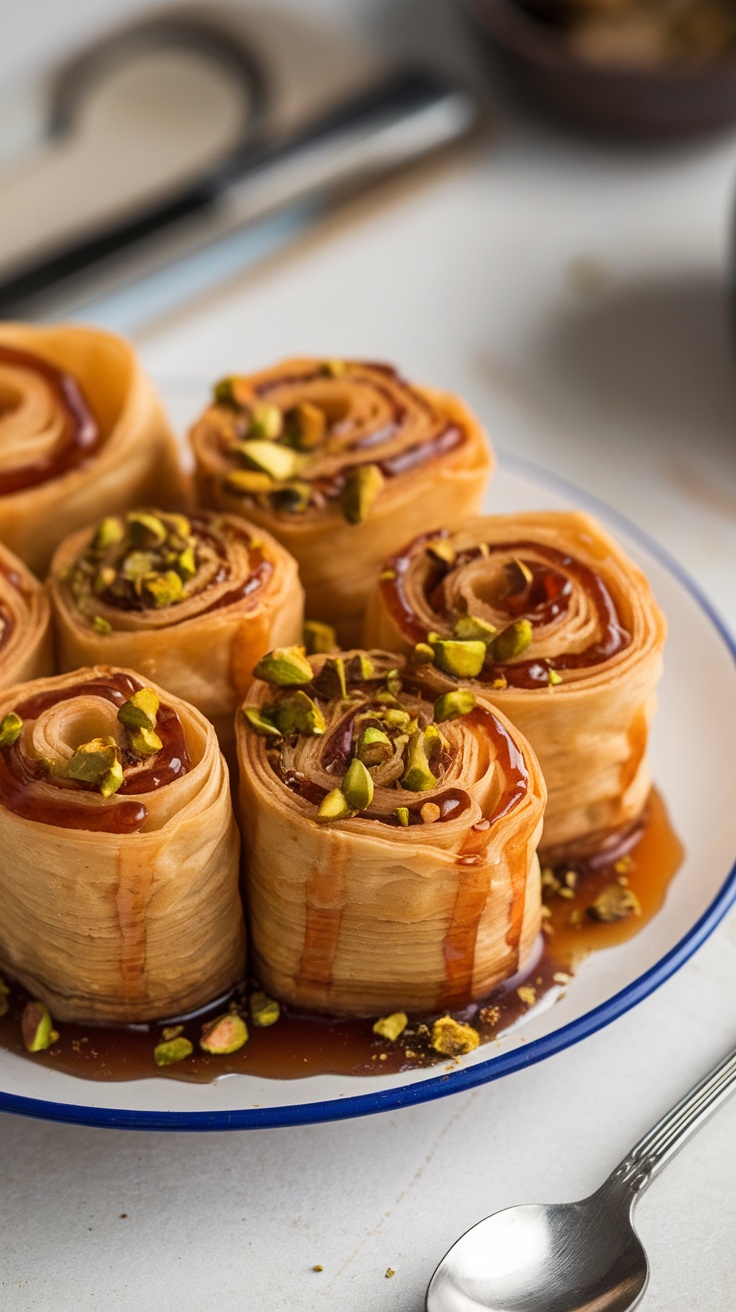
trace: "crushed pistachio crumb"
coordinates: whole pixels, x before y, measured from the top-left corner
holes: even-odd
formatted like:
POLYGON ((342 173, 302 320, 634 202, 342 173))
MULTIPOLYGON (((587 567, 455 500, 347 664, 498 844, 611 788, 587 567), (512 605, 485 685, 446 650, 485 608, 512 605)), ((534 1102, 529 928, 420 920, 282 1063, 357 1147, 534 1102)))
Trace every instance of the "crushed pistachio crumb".
POLYGON ((193 1046, 191 1041, 182 1036, 174 1039, 160 1043, 154 1048, 154 1059, 157 1066, 166 1066, 174 1064, 185 1059, 193 1053, 193 1046))
POLYGON ((432 1048, 443 1055, 450 1056, 456 1056, 470 1052, 479 1046, 480 1037, 477 1031, 472 1026, 459 1022, 449 1015, 436 1019, 432 1026, 430 1043, 432 1048))
POLYGON ((380 1037, 393 1042, 402 1034, 408 1023, 408 1016, 403 1012, 399 1011, 377 1020, 373 1025, 373 1033, 380 1037))
POLYGON ((526 1006, 530 1007, 534 1005, 536 1001, 536 989, 532 986, 527 986, 521 985, 516 991, 519 998, 526 1006))

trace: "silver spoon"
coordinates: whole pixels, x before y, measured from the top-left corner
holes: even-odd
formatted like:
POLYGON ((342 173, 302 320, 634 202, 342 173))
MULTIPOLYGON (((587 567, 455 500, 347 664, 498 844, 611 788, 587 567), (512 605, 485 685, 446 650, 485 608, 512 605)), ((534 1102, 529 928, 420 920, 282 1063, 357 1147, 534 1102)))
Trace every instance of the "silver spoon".
POLYGON ((581 1201, 565 1204, 515 1206, 491 1215, 466 1232, 442 1259, 429 1284, 425 1312, 626 1312, 639 1304, 649 1279, 648 1259, 631 1221, 635 1202, 654 1177, 736 1087, 736 1053, 735 1049, 644 1136, 596 1192, 581 1201))

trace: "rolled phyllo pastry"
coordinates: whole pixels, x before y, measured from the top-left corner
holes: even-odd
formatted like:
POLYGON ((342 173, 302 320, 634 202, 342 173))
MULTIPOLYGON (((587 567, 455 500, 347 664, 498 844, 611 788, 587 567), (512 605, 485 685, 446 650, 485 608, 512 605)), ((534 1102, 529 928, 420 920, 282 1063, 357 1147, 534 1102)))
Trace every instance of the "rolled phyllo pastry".
POLYGON ((76 326, 38 327, 8 323, 0 325, 0 538, 38 573, 44 574, 58 540, 104 513, 112 513, 165 497, 167 505, 178 505, 184 490, 174 440, 156 394, 141 369, 133 349, 121 339, 100 331, 76 326))
POLYGON ((233 747, 235 712, 251 683, 253 665, 272 646, 293 643, 302 637, 303 595, 294 558, 269 535, 232 516, 202 510, 190 517, 156 510, 139 510, 107 518, 66 538, 54 555, 49 585, 57 622, 59 665, 64 671, 100 661, 132 668, 197 707, 214 723, 224 749, 233 747))
POLYGON ((333 623, 343 644, 357 641, 365 604, 382 558, 429 524, 457 525, 479 509, 493 463, 488 441, 477 419, 456 396, 406 382, 391 366, 353 362, 291 359, 253 375, 225 379, 215 386, 214 401, 192 430, 198 494, 202 504, 238 513, 272 533, 297 559, 305 589, 307 616, 333 623))
POLYGON ((123 1024, 181 1015, 223 996, 244 973, 244 928, 238 889, 239 838, 232 811, 228 775, 212 726, 197 710, 127 670, 100 666, 15 686, 0 695, 0 967, 48 1007, 55 1019, 123 1024))
POLYGON ((524 968, 540 928, 540 881, 536 852, 546 791, 536 759, 522 736, 483 694, 460 689, 437 699, 424 688, 423 673, 387 653, 355 651, 305 658, 300 648, 272 652, 256 667, 262 681, 254 684, 239 720, 240 808, 246 856, 246 879, 254 969, 269 994, 293 1004, 332 1013, 373 1015, 400 1010, 426 1014, 469 1004, 524 968))
POLYGON ((51 608, 46 590, 26 566, 11 552, 0 544, 0 688, 8 687, 16 683, 50 674, 54 668, 54 657, 51 624, 51 608))
POLYGON ((667 627, 644 574, 602 528, 587 514, 548 511, 479 518, 458 532, 424 535, 388 560, 367 612, 364 640, 406 653, 416 662, 426 662, 427 677, 438 694, 465 685, 484 691, 527 737, 538 756, 547 783, 548 797, 541 851, 546 861, 588 856, 640 816, 651 786, 647 744, 667 627))

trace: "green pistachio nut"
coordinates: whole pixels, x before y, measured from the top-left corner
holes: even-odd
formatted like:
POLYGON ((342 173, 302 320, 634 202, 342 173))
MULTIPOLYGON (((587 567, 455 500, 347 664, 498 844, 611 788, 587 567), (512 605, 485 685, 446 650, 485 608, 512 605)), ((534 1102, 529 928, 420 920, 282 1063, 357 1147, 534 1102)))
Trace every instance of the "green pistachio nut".
POLYGON ((123 539, 125 532, 123 521, 117 517, 106 517, 98 525, 92 540, 92 545, 95 550, 105 550, 116 545, 123 539))
POLYGON ((398 820, 400 826, 405 827, 409 827, 409 809, 406 807, 397 807, 394 812, 398 820))
POLYGON ((111 566, 103 566, 97 573, 94 579, 93 586, 95 593, 99 595, 109 589, 115 583, 117 576, 115 569, 111 566))
POLYGON ((493 640, 489 646, 489 654, 494 661, 501 663, 508 662, 523 654, 531 644, 533 636, 532 624, 528 619, 524 618, 515 621, 500 632, 493 640))
POLYGON ((182 600, 184 593, 184 587, 181 575, 172 569, 162 573, 155 572, 145 576, 142 581, 142 587, 153 601, 155 609, 163 609, 182 600))
POLYGON ((178 1037, 159 1043, 154 1049, 154 1059, 157 1066, 162 1067, 175 1064, 189 1057, 193 1051, 193 1045, 190 1040, 184 1037, 178 1037))
POLYGON ((16 742, 20 735, 23 727, 23 720, 14 712, 10 712, 4 716, 0 724, 0 748, 6 748, 11 746, 16 742))
POLYGON ((277 510, 287 511, 292 514, 301 514, 308 508, 312 495, 312 485, 306 481, 295 480, 283 484, 276 490, 271 492, 270 497, 272 503, 277 510))
POLYGON ((276 726, 264 707, 260 708, 254 707, 242 707, 242 713, 246 721, 255 732, 267 738, 278 738, 282 736, 281 732, 276 726))
POLYGON ((456 551, 448 539, 439 538, 426 543, 426 549, 432 556, 446 564, 450 565, 454 564, 456 557, 456 551))
POLYGON ((315 450, 324 440, 327 429, 327 417, 324 410, 310 402, 304 402, 288 410, 284 417, 284 434, 286 442, 297 450, 306 452, 315 450))
POLYGON ((167 536, 167 527, 159 517, 147 511, 140 510, 127 513, 126 519, 128 535, 133 546, 140 549, 148 549, 160 547, 166 540, 167 536))
POLYGON ((342 700, 348 698, 345 663, 341 657, 328 657, 324 663, 315 681, 315 688, 319 695, 329 700, 342 700))
POLYGON ((28 1052, 35 1053, 49 1048, 60 1037, 53 1027, 53 1022, 50 1014, 46 1006, 38 1000, 31 1000, 26 1005, 23 1011, 21 1021, 21 1030, 24 1044, 28 1052))
POLYGON ((404 731, 408 731, 411 723, 411 718, 408 712, 395 708, 390 707, 383 710, 379 713, 382 722, 390 727, 404 731))
POLYGON ((95 615, 92 620, 92 627, 95 632, 100 635, 108 635, 112 630, 112 626, 108 620, 101 616, 95 615))
POLYGON ((108 797, 114 794, 120 788, 124 781, 124 774, 121 761, 116 756, 116 758, 108 771, 101 780, 99 787, 100 792, 103 797, 108 797))
POLYGON ((248 437, 252 439, 263 439, 272 441, 279 438, 283 430, 283 416, 279 407, 269 403, 263 403, 255 406, 250 414, 248 433, 248 437))
POLYGON ((335 788, 326 794, 320 803, 315 818, 318 823, 326 823, 351 817, 353 813, 345 796, 340 788, 335 788))
POLYGON ((144 757, 151 756, 162 750, 162 741, 156 732, 145 727, 130 731, 130 744, 136 755, 144 757))
POLYGON ((145 575, 155 572, 157 562, 155 553, 148 551, 132 551, 125 556, 120 567, 120 572, 125 579, 134 583, 145 575))
POLYGON ((188 545, 183 551, 179 553, 176 559, 176 569, 178 573, 185 581, 191 579, 197 573, 197 567, 195 551, 193 545, 188 545))
POLYGON ((213 400, 217 404, 240 409, 242 407, 235 394, 235 387, 237 380, 232 377, 226 377, 215 383, 213 389, 213 400))
POLYGON ((384 477, 377 463, 353 467, 347 471, 341 501, 344 516, 350 524, 361 524, 367 517, 384 484, 384 477))
POLYGON ((405 752, 406 767, 401 782, 403 788, 413 792, 427 791, 436 787, 438 780, 432 773, 427 756, 424 733, 419 730, 412 734, 405 752))
POLYGON ((285 736, 295 733, 311 736, 322 736, 326 731, 326 722, 318 705, 300 689, 281 698, 274 704, 269 713, 281 735, 285 736))
POLYGON ((497 633, 496 627, 480 618, 470 615, 460 615, 455 621, 453 627, 453 637, 464 641, 473 640, 478 640, 488 644, 494 638, 497 633))
POLYGON ((414 647, 410 658, 412 663, 421 665, 424 664, 431 664, 434 660, 434 650, 428 643, 418 642, 414 647))
POLYGON ((269 492, 273 486, 273 482, 269 475, 251 470, 236 469, 228 472, 224 477, 223 484, 226 490, 236 495, 256 495, 269 492))
POLYGON ((186 541, 191 535, 191 522, 186 516, 178 512, 168 512, 162 516, 169 530, 169 538, 173 535, 186 541))
POLYGON ((266 1028, 276 1023, 280 1017, 280 1006, 278 1002, 260 991, 254 991, 249 998, 249 1008, 252 1021, 258 1028, 266 1028))
POLYGON ((337 359, 331 359, 323 362, 321 370, 326 376, 335 378, 344 375, 347 371, 347 365, 345 361, 337 359))
POLYGON ((373 726, 369 726, 362 733, 359 740, 357 752, 358 759, 369 768, 382 764, 391 758, 393 754, 393 746, 390 738, 384 731, 373 726))
POLYGON ((66 765, 64 773, 66 777, 75 781, 95 785, 100 785, 117 759, 117 749, 113 738, 97 738, 80 745, 66 765))
POLYGON ((278 687, 299 687, 311 683, 314 676, 312 668, 302 647, 292 645, 291 647, 277 648, 265 654, 258 662, 253 670, 253 675, 278 687))
POLYGON ((386 674, 385 678, 386 690, 394 696, 396 696, 402 691, 402 683, 397 669, 392 669, 386 674))
POLYGON ((199 1045, 202 1050, 213 1055, 227 1055, 235 1052, 242 1048, 249 1038, 248 1029, 245 1020, 235 1012, 230 1012, 203 1025, 199 1045))
POLYGON ((486 643, 479 640, 462 641, 455 639, 440 639, 432 643, 435 663, 439 669, 458 678, 474 678, 480 674, 486 659, 486 643))
POLYGON ((476 697, 470 689, 459 688, 444 694, 437 699, 434 708, 434 719, 437 723, 462 717, 470 713, 476 705, 476 697))
POLYGON ((562 683, 562 677, 554 668, 548 668, 548 686, 555 686, 562 683))
POLYGON ((424 745, 428 760, 431 761, 436 755, 438 751, 445 750, 449 750, 449 745, 446 739, 435 723, 431 723, 424 729, 424 745))
POLYGON ((328 653, 335 650, 337 643, 335 631, 331 625, 313 620, 305 620, 303 628, 304 643, 307 654, 313 654, 328 653))
POLYGON ((375 677, 375 667, 371 659, 363 652, 358 652, 349 659, 346 665, 346 674, 349 683, 355 682, 362 683, 367 682, 375 677))
POLYGON ((396 1012, 384 1017, 380 1018, 372 1025, 373 1033, 380 1037, 392 1042, 399 1038, 408 1024, 408 1015, 403 1012, 396 1012))
POLYGON ((146 728, 150 730, 155 730, 160 702, 157 694, 154 689, 149 686, 145 686, 134 693, 118 710, 118 720, 128 729, 146 728))
POLYGON ((286 447, 264 439, 249 439, 238 443, 235 449, 238 456, 251 468, 259 472, 267 474, 274 482, 281 482, 294 478, 299 470, 302 461, 297 453, 286 447))
POLYGON ((371 776, 365 765, 358 757, 351 761, 342 783, 342 791, 350 808, 355 811, 362 811, 368 808, 373 800, 374 786, 371 776))

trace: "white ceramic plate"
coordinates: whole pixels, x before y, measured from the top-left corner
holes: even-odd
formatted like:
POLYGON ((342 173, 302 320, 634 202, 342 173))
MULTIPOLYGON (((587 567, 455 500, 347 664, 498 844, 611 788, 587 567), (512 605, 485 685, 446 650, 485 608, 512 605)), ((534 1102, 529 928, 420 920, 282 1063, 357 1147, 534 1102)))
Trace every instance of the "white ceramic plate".
POLYGON ((77 1079, 0 1050, 0 1109, 51 1119, 118 1127, 189 1130, 268 1127, 327 1120, 387 1110, 451 1094, 541 1060, 591 1034, 643 999, 682 965, 712 931, 736 897, 736 809, 732 797, 733 727, 736 723, 736 648, 695 588, 653 544, 609 510, 548 475, 507 456, 495 476, 487 509, 498 512, 538 508, 585 507, 604 520, 645 570, 670 624, 664 675, 652 741, 653 772, 687 856, 670 887, 664 907, 640 933, 626 943, 591 955, 557 1003, 530 1016, 497 1043, 479 1048, 450 1073, 429 1069, 374 1077, 316 1076, 295 1080, 270 1080, 243 1074, 227 1075, 209 1086, 158 1078, 107 1084, 77 1079))

